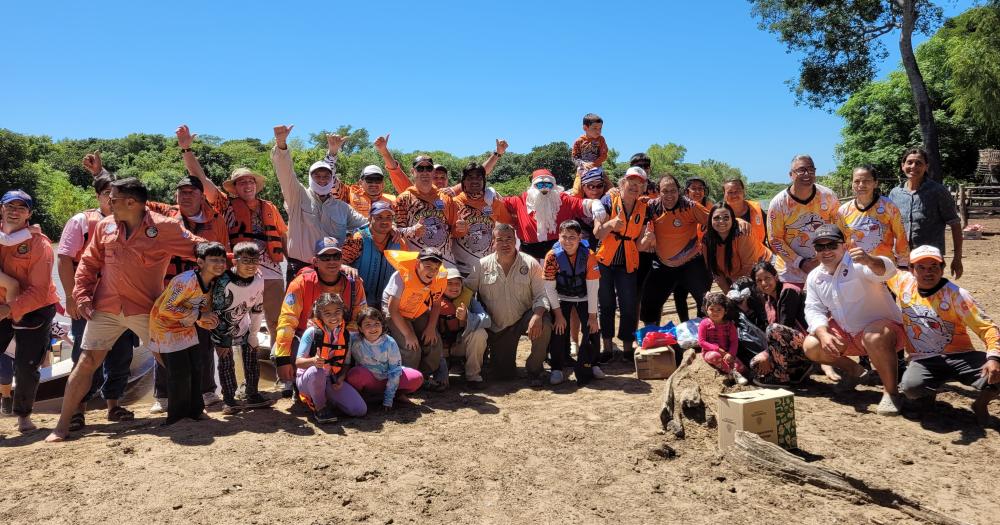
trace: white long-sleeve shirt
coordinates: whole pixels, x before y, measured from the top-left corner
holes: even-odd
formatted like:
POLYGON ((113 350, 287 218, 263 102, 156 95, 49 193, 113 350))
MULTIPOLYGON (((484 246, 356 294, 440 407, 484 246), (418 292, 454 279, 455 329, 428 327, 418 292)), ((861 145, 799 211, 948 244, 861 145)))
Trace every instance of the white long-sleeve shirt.
POLYGON ((814 333, 818 328, 828 326, 828 319, 834 319, 846 331, 851 334, 857 334, 874 321, 885 320, 902 323, 901 313, 885 284, 896 272, 896 267, 888 257, 879 257, 885 265, 885 272, 879 276, 866 266, 853 262, 849 254, 845 253, 844 257, 831 275, 821 265, 810 272, 806 280, 805 316, 810 334, 814 333))

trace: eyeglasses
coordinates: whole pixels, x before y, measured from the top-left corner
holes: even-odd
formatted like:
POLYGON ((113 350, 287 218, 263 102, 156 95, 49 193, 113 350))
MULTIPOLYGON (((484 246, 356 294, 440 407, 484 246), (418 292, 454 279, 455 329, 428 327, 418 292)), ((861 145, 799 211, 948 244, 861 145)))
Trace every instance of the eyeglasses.
POLYGON ((828 251, 832 251, 836 249, 841 244, 838 242, 834 242, 830 243, 816 243, 813 245, 814 249, 817 253, 828 251))
POLYGON ((362 180, 367 183, 379 183, 383 182, 384 178, 383 176, 367 176, 362 179, 362 180))
POLYGON ((322 254, 315 257, 320 261, 326 262, 342 260, 342 253, 333 253, 331 254, 322 254))
POLYGON ((415 172, 423 173, 432 172, 433 170, 433 166, 423 165, 419 165, 414 168, 415 172))
POLYGON ((813 168, 808 168, 802 167, 804 168, 798 168, 792 171, 794 174, 799 175, 815 174, 817 169, 813 168))
POLYGON ((234 259, 236 263, 241 264, 248 265, 253 264, 255 265, 259 263, 258 259, 254 258, 245 257, 243 258, 234 259))
POLYGON ((726 222, 731 221, 731 217, 728 215, 720 215, 713 216, 712 221, 715 222, 726 222))
POLYGON ((539 182, 535 184, 535 187, 539 189, 552 189, 554 186, 554 184, 550 182, 539 182))

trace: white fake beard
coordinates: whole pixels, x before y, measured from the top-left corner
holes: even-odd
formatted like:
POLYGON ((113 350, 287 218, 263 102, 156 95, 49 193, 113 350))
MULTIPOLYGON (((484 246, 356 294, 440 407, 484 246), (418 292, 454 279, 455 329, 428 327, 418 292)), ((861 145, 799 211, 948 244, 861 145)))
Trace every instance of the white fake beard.
POLYGON ((534 213, 537 226, 538 241, 547 241, 549 233, 553 233, 557 231, 556 219, 561 204, 560 197, 561 188, 557 187, 550 190, 548 194, 544 194, 533 186, 527 190, 526 204, 528 211, 534 213))

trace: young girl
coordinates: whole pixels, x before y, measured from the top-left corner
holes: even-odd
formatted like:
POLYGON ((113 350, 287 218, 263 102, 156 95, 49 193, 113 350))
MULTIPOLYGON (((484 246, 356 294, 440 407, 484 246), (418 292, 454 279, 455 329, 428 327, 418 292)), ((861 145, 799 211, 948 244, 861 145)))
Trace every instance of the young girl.
POLYGON ((748 381, 743 374, 746 369, 744 365, 737 357, 739 340, 735 323, 727 319, 727 313, 730 308, 730 300, 720 292, 710 292, 705 295, 704 306, 707 316, 701 321, 698 331, 698 343, 702 350, 702 355, 705 361, 740 385, 746 385, 748 381))
POLYGON ((417 370, 401 366, 401 357, 397 343, 392 337, 386 334, 386 318, 380 310, 367 306, 359 313, 358 324, 362 337, 356 338, 351 345, 351 354, 357 366, 351 369, 347 376, 347 382, 360 392, 383 393, 383 407, 387 412, 393 405, 394 397, 406 401, 405 394, 413 392, 420 388, 424 376, 417 370))
POLYGON ((296 382, 301 400, 312 409, 316 423, 325 423, 337 421, 332 408, 337 408, 347 415, 358 417, 367 414, 367 407, 357 390, 345 381, 350 360, 349 346, 350 338, 344 317, 344 303, 339 294, 322 293, 313 304, 313 315, 309 326, 301 337, 296 359, 297 373, 296 382))

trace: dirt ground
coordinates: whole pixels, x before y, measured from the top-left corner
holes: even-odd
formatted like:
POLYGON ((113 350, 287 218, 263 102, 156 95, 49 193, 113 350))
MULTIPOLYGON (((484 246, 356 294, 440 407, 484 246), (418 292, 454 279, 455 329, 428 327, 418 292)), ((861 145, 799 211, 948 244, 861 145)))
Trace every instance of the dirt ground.
MULTIPOLYGON (((854 503, 815 489, 735 468, 716 452, 716 430, 689 424, 687 439, 676 441, 664 434, 657 418, 665 382, 635 380, 631 369, 621 364, 606 368, 612 377, 582 389, 570 384, 535 390, 520 381, 492 384, 481 392, 466 391, 458 379, 448 393, 415 395, 413 405, 317 428, 285 399, 272 408, 229 417, 215 411, 206 422, 184 422, 168 429, 159 427, 162 417, 148 417, 148 403, 133 406, 139 419, 127 424, 107 424, 101 411, 88 412, 88 431, 64 445, 46 445, 42 441, 56 421, 52 414, 38 414, 40 430, 23 436, 15 432, 13 418, 0 420, 0 470, 5 478, 0 496, 0 523, 297 523, 689 523, 912 523, 914 519, 889 508, 854 503)), ((837 469, 875 487, 889 488, 960 520, 980 524, 995 522, 999 508, 996 487, 1000 449, 1000 406, 992 405, 994 430, 977 431, 969 408, 970 392, 958 386, 939 396, 935 413, 921 421, 910 418, 884 418, 873 414, 881 392, 868 386, 851 395, 835 395, 829 382, 818 376, 795 392, 799 445, 816 464, 837 469)), ((965 276, 960 280, 990 312, 1000 316, 996 256, 1000 251, 1000 235, 966 243, 965 276)), ((978 220, 993 232, 1000 232, 1000 220, 978 220)))

